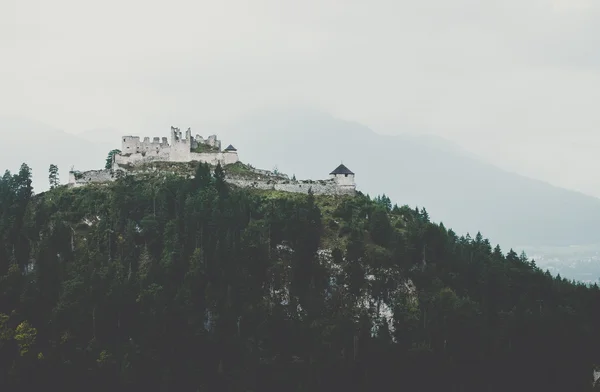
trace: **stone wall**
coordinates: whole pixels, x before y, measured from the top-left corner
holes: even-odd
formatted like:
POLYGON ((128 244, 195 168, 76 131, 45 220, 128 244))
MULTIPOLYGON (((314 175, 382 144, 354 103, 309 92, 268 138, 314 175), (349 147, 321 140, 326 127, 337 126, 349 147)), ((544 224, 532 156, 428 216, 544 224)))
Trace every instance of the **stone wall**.
POLYGON ((208 163, 215 166, 220 162, 222 166, 232 164, 238 162, 239 160, 237 152, 220 152, 218 153, 190 153, 190 161, 194 161, 208 163))
MULTIPOLYGON (((273 180, 275 179, 255 180, 243 179, 235 177, 226 177, 226 182, 234 186, 253 189, 273 190, 296 193, 302 193, 307 194, 310 188, 314 194, 341 195, 353 195, 355 191, 354 187, 339 186, 333 179, 314 181, 310 180, 298 181, 292 181, 285 179, 273 180)), ((89 184, 98 183, 108 183, 116 180, 115 172, 110 170, 94 170, 83 172, 69 172, 69 186, 77 187, 89 184)))
POLYGON ((140 137, 136 136, 124 136, 122 139, 121 153, 124 154, 143 153, 141 152, 158 151, 164 149, 168 149, 169 145, 166 137, 163 137, 162 140, 158 137, 154 137, 151 142, 149 137, 145 137, 143 141, 140 141, 140 137))
POLYGON ((117 169, 121 167, 132 165, 135 166, 144 163, 159 161, 170 161, 170 148, 168 147, 157 151, 153 151, 129 154, 117 154, 114 156, 113 169, 117 169))
POLYGON ((108 183, 114 181, 115 179, 113 172, 110 170, 103 169, 105 170, 94 170, 83 172, 69 172, 69 186, 78 187, 90 184, 99 183, 108 183))
POLYGON ((220 152, 221 148, 221 141, 217 139, 217 135, 211 135, 206 139, 205 139, 200 135, 198 133, 192 141, 192 149, 193 149, 197 148, 199 144, 204 144, 219 150, 220 152))
POLYGON ((170 152, 169 161, 174 162, 190 162, 191 146, 192 143, 191 138, 191 131, 189 128, 186 132, 185 139, 183 136, 181 131, 177 128, 171 127, 171 147, 170 152))
POLYGON ((219 163, 224 166, 238 162, 239 158, 237 152, 200 153, 195 153, 187 152, 187 157, 184 157, 184 153, 180 151, 173 155, 172 148, 160 149, 162 150, 131 154, 115 155, 114 158, 113 169, 126 168, 129 166, 137 166, 142 164, 161 161, 166 162, 190 162, 194 161, 208 163, 215 166, 219 163))
POLYGON ((307 194, 310 188, 314 194, 341 195, 351 195, 355 193, 354 187, 351 188, 339 186, 336 182, 331 180, 313 181, 308 180, 302 181, 293 181, 285 180, 281 181, 269 180, 265 181, 261 180, 251 180, 235 178, 226 178, 226 180, 229 184, 240 187, 254 189, 273 190, 296 193, 302 193, 307 194))

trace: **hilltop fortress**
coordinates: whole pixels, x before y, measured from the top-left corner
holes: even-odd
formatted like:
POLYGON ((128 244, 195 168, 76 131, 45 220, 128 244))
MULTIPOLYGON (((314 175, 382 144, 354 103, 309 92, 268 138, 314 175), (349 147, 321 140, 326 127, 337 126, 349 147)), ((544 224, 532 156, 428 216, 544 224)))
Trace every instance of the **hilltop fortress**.
POLYGON ((237 149, 230 145, 221 151, 221 142, 214 134, 205 139, 201 135, 192 136, 191 128, 187 130, 184 137, 179 128, 171 127, 171 140, 170 145, 166 137, 153 137, 152 142, 148 136, 142 140, 137 136, 122 136, 121 141, 121 150, 113 153, 106 169, 81 172, 73 170, 69 171, 69 186, 76 187, 92 184, 100 184, 112 182, 125 173, 141 176, 163 172, 192 177, 196 163, 207 163, 214 167, 220 164, 224 169, 227 183, 237 187, 305 193, 310 189, 316 194, 350 195, 355 193, 354 173, 342 164, 330 173, 327 180, 302 180, 290 179, 287 175, 272 171, 256 169, 250 165, 244 164, 239 160, 237 149))
POLYGON ((231 145, 221 152, 221 142, 214 134, 205 139, 199 135, 193 136, 189 127, 184 138, 179 128, 171 127, 171 144, 169 144, 166 137, 154 137, 152 141, 146 136, 142 142, 138 136, 122 136, 122 143, 121 153, 113 155, 113 169, 116 170, 122 167, 133 166, 156 161, 171 162, 204 162, 215 166, 219 163, 223 166, 235 163, 239 161, 237 150, 231 145))

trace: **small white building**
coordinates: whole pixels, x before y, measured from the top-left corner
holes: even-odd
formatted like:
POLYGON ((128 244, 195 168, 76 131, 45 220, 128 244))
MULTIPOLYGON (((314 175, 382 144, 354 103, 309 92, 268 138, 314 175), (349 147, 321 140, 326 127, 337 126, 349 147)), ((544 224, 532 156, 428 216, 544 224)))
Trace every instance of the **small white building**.
POLYGON ((350 170, 343 164, 340 164, 337 168, 330 173, 330 177, 335 180, 338 186, 342 189, 353 190, 356 188, 355 179, 355 174, 350 170))

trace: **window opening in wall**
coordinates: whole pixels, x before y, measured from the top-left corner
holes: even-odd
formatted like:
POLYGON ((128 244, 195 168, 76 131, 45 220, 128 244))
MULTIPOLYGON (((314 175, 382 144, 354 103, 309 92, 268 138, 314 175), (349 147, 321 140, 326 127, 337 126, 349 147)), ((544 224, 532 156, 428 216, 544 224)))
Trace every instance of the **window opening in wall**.
POLYGON ((348 174, 345 174, 345 177, 348 177, 348 174))

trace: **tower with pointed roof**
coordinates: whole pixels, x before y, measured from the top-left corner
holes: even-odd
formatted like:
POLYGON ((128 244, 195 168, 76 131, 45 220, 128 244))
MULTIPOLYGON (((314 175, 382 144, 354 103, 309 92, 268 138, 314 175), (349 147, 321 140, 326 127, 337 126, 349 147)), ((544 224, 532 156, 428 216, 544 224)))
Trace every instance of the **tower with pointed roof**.
POLYGON ((335 169, 330 173, 331 178, 333 179, 342 190, 354 191, 356 186, 355 181, 355 174, 342 163, 335 169))
POLYGON ((230 144, 225 148, 223 152, 223 156, 225 164, 229 164, 234 163, 239 161, 237 150, 237 149, 230 144))

